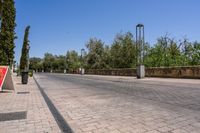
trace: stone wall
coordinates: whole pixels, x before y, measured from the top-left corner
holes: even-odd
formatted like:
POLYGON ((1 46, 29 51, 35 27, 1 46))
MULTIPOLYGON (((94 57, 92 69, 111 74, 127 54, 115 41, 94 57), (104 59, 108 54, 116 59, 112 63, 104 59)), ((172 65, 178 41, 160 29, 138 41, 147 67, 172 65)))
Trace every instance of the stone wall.
MULTIPOLYGON (((197 66, 193 67, 169 67, 151 68, 146 68, 145 71, 145 76, 148 77, 157 77, 174 78, 193 78, 200 79, 200 66, 197 66)), ((94 70, 96 69, 89 69, 91 70, 86 70, 86 74, 103 75, 123 76, 136 76, 136 69, 100 69, 94 70)))
POLYGON ((136 69, 88 69, 90 70, 86 70, 85 73, 85 74, 100 75, 105 75, 120 76, 136 76, 136 69))
POLYGON ((200 78, 200 66, 195 66, 197 67, 171 67, 155 68, 147 68, 146 71, 146 76, 149 77, 162 77, 177 78, 200 78))

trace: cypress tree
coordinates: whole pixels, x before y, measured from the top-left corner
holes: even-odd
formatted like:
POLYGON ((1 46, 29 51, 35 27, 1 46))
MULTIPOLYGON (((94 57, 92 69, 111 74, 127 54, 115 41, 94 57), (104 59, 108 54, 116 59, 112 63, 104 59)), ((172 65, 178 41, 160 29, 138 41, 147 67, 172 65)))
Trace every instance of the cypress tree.
POLYGON ((0 0, 1 6, 0 8, 2 8, 1 11, 1 23, 0 40, 0 64, 3 65, 10 65, 10 67, 13 63, 14 57, 14 47, 15 49, 14 39, 16 38, 15 33, 15 29, 16 25, 15 20, 16 16, 16 12, 14 0, 0 0))
POLYGON ((26 70, 28 68, 27 64, 28 60, 27 57, 28 59, 29 49, 29 40, 28 39, 30 26, 27 26, 25 30, 24 38, 24 42, 23 43, 21 56, 20 61, 20 70, 26 70))
POLYGON ((0 21, 1 23, 2 11, 3 1, 1 0, 0 1, 0 21))

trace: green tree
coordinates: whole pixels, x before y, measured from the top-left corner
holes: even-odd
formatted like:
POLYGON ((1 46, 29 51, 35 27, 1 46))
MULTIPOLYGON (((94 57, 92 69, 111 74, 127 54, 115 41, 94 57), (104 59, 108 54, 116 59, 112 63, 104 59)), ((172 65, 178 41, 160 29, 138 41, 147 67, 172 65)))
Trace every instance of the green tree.
POLYGON ((2 20, 1 24, 0 41, 0 64, 6 65, 10 65, 10 67, 13 63, 14 57, 14 47, 15 49, 14 39, 16 38, 15 33, 15 29, 16 25, 15 20, 16 15, 16 11, 14 3, 14 0, 4 0, 2 5, 2 0, 1 1, 1 7, 0 7, 2 12, 0 12, 1 14, 1 20, 2 20))
POLYGON ((127 34, 117 34, 115 39, 111 47, 110 53, 111 55, 111 67, 114 68, 130 68, 136 66, 136 48, 135 41, 133 39, 133 35, 129 32, 125 33, 127 34))
MULTIPOLYGON (((0 22, 1 22, 2 14, 3 2, 4 1, 0 0, 0 22)), ((0 24, 1 24, 2 23, 0 23, 0 24)))
MULTIPOLYGON (((136 43, 133 38, 133 35, 129 32, 123 34, 117 34, 111 46, 105 45, 102 41, 95 38, 90 39, 86 45, 87 50, 87 54, 85 53, 82 58, 81 58, 76 51, 67 51, 67 53, 64 57, 64 55, 55 56, 47 52, 44 57, 41 61, 33 58, 33 61, 31 58, 31 68, 35 68, 44 69, 47 73, 51 70, 58 71, 63 71, 66 67, 69 72, 77 71, 81 67, 81 63, 84 62, 84 68, 89 69, 95 69, 130 68, 134 68, 137 64, 136 58, 137 54, 136 49, 136 43)), ((193 42, 195 43, 190 42, 186 39, 178 41, 166 35, 158 38, 156 44, 151 46, 151 48, 149 43, 145 43, 144 48, 144 63, 146 67, 162 67, 177 66, 200 65, 200 42, 193 42)))
POLYGON ((169 54, 169 58, 168 56, 169 60, 168 58, 169 62, 169 66, 178 66, 182 65, 182 56, 180 48, 182 44, 183 43, 179 43, 173 40, 170 40, 169 47, 168 48, 169 54))
POLYGON ((66 64, 65 60, 66 62, 66 57, 62 55, 58 56, 55 56, 55 59, 52 65, 53 65, 53 70, 58 71, 63 71, 65 68, 65 62, 66 64))
POLYGON ((71 71, 75 71, 79 69, 81 65, 81 62, 80 57, 79 57, 77 52, 73 50, 71 51, 67 51, 66 58, 68 71, 73 72, 71 71))
POLYGON ((107 44, 106 46, 105 44, 102 57, 102 61, 104 65, 104 69, 110 69, 111 67, 111 59, 110 48, 107 44))
POLYGON ((102 41, 95 38, 91 38, 93 39, 90 39, 88 43, 86 45, 87 50, 88 48, 88 53, 86 57, 86 59, 87 67, 93 69, 98 69, 107 68, 107 64, 103 61, 106 61, 102 58, 104 58, 104 43, 102 41))
POLYGON ((194 49, 193 48, 193 44, 186 39, 183 39, 185 40, 181 43, 183 44, 181 49, 182 59, 182 65, 187 66, 188 64, 189 66, 192 60, 192 57, 194 49))
POLYGON ((66 69, 66 56, 60 55, 58 58, 58 67, 59 65, 58 70, 62 71, 66 69))
POLYGON ((29 50, 29 46, 30 48, 29 43, 29 38, 28 40, 30 27, 31 26, 27 26, 25 30, 24 39, 22 49, 20 61, 20 70, 27 70, 28 68, 28 56, 29 52, 28 54, 29 50))
POLYGON ((167 35, 158 38, 157 42, 153 47, 149 48, 149 50, 145 60, 145 65, 148 67, 156 67, 167 66, 165 67, 174 66, 178 66, 182 65, 182 58, 183 58, 181 53, 181 49, 182 43, 179 43, 172 38, 171 38, 167 35))
POLYGON ((41 58, 33 57, 31 58, 30 59, 30 64, 29 68, 36 71, 41 71, 42 67, 41 66, 42 59, 41 58))
POLYGON ((193 45, 193 50, 192 59, 190 63, 190 65, 200 65, 200 43, 196 42, 194 42, 193 45))
POLYGON ((53 65, 55 61, 55 57, 50 53, 45 53, 43 61, 43 67, 45 72, 51 72, 49 71, 53 70, 53 65))

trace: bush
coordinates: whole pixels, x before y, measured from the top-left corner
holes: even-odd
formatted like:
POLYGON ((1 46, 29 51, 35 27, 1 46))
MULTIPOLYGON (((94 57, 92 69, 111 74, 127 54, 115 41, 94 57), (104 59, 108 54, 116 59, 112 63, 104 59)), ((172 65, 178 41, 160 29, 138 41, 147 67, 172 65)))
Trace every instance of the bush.
POLYGON ((31 77, 33 77, 33 70, 29 70, 28 76, 29 75, 31 77))

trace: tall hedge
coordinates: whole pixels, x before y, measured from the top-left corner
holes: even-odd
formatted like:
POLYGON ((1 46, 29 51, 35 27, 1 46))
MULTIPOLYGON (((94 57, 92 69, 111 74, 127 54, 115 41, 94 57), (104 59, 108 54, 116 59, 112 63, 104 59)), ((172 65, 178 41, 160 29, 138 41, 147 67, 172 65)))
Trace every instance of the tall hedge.
POLYGON ((27 60, 28 56, 29 52, 28 54, 29 51, 28 46, 29 48, 29 40, 28 39, 30 26, 27 26, 25 30, 24 39, 23 43, 21 56, 20 61, 20 70, 26 70, 28 66, 27 67, 28 58, 27 60))
POLYGON ((14 47, 15 49, 14 39, 16 38, 15 33, 15 29, 16 25, 15 21, 16 15, 15 3, 14 0, 4 0, 2 3, 2 0, 0 0, 1 10, 0 9, 1 21, 0 19, 1 23, 0 40, 0 65, 10 65, 10 67, 13 63, 14 57, 14 47))

